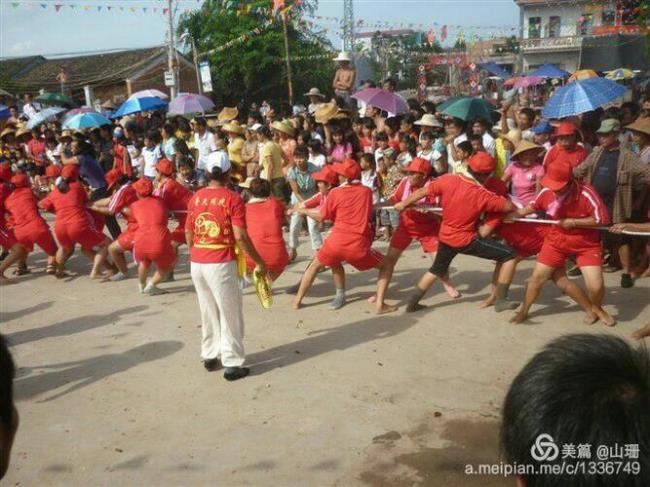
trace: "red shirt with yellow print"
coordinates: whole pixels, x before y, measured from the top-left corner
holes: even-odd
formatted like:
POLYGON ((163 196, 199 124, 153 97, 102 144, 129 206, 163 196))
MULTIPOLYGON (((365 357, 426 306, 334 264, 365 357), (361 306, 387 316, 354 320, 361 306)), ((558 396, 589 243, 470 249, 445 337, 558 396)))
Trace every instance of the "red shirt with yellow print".
POLYGON ((236 260, 233 226, 245 229, 245 204, 240 195, 226 188, 216 187, 209 187, 199 190, 190 200, 188 206, 188 214, 184 229, 193 231, 193 244, 191 250, 191 261, 197 263, 224 263, 236 260))

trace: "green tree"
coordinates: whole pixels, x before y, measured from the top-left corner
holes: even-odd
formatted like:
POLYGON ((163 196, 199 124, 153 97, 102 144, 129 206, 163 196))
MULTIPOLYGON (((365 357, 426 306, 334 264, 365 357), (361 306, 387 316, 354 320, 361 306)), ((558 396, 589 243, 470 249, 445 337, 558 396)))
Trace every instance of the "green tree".
MULTIPOLYGON (((284 59, 285 51, 282 18, 270 10, 271 1, 206 0, 201 10, 182 15, 179 24, 179 34, 186 33, 194 39, 201 59, 210 61, 214 93, 223 104, 234 104, 240 101, 287 100, 287 75, 284 59), (221 47, 236 39, 241 40, 225 48, 221 47), (260 33, 247 35, 257 28, 261 29, 260 33)), ((288 10, 288 33, 295 101, 300 101, 300 94, 314 86, 328 93, 335 67, 331 60, 332 48, 325 38, 308 30, 304 22, 300 20, 300 13, 314 9, 313 1, 304 1, 288 10)), ((287 7, 292 3, 286 0, 287 7)))

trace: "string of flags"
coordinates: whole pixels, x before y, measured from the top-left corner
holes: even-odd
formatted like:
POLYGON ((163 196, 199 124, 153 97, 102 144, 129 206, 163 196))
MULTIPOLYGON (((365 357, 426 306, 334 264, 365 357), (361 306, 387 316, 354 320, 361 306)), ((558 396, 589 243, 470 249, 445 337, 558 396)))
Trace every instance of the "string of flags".
MULTIPOLYGON (((85 4, 50 2, 46 3, 42 2, 7 2, 13 9, 22 8, 27 8, 49 10, 59 13, 64 10, 79 12, 122 13, 137 13, 146 14, 159 12, 165 15, 170 11, 166 7, 144 6, 134 6, 124 5, 106 4, 101 5, 95 4, 91 5, 85 4)), ((193 9, 187 8, 178 8, 178 3, 175 12, 187 13, 193 11, 193 9)), ((197 5, 201 0, 196 0, 197 5)), ((188 0, 185 4, 190 4, 188 0)))

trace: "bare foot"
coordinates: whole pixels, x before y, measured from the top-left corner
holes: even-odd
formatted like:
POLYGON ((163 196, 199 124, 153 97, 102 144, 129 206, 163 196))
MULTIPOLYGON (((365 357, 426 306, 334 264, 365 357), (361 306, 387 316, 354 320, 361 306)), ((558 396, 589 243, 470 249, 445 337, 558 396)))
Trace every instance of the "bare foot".
POLYGON ((297 252, 295 249, 291 249, 289 253, 289 261, 292 262, 297 258, 297 252))
POLYGON ((520 324, 524 322, 528 319, 528 317, 527 313, 519 312, 514 317, 510 319, 510 323, 516 324, 520 324))
POLYGON ((303 306, 302 305, 300 302, 294 301, 292 303, 292 309, 298 310, 299 309, 303 306))
POLYGON ((395 312, 398 308, 398 306, 390 305, 383 304, 381 307, 377 307, 376 314, 378 315, 387 314, 393 312, 395 312))
POLYGON ((376 295, 373 295, 368 298, 368 302, 372 304, 376 303, 377 299, 376 295))
POLYGON ((599 318, 598 317, 595 313, 591 312, 587 313, 586 313, 584 318, 583 319, 583 323, 586 325, 592 325, 597 322, 599 318))
POLYGON ((611 327, 615 326, 617 323, 616 319, 615 319, 604 310, 602 308, 598 308, 594 307, 593 312, 597 315, 600 320, 602 320, 605 325, 611 327))
POLYGON ((453 299, 457 299, 461 297, 461 294, 453 285, 443 282, 443 286, 448 295, 453 299))
POLYGON ((493 305, 496 300, 496 296, 492 295, 486 299, 479 304, 479 308, 482 309, 487 308, 493 305))
POLYGON ((647 325, 636 331, 632 333, 632 337, 638 340, 642 339, 646 337, 650 337, 650 323, 647 324, 647 325))

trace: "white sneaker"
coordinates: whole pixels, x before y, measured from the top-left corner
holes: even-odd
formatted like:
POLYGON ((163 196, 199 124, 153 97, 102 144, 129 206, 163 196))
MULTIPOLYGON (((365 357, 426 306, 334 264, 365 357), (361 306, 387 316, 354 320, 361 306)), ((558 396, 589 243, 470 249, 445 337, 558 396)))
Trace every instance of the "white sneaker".
POLYGON ((138 287, 139 293, 144 293, 145 289, 145 286, 140 283, 138 283, 138 287))
POLYGON ((169 292, 149 283, 143 290, 143 294, 150 296, 160 295, 162 294, 166 294, 169 292))
POLYGON ((121 272, 118 272, 109 278, 110 281, 115 282, 121 281, 127 279, 128 277, 127 275, 121 272))

